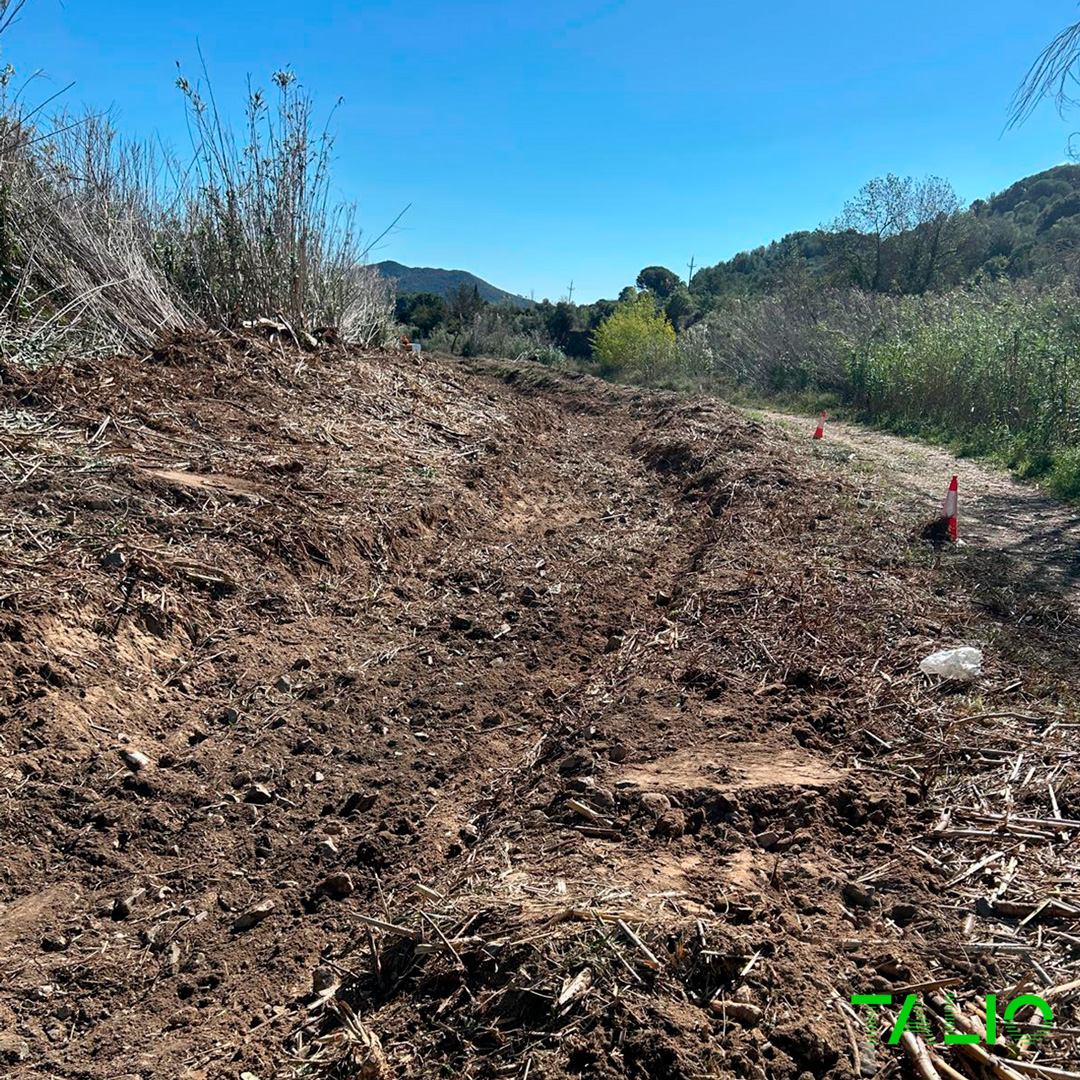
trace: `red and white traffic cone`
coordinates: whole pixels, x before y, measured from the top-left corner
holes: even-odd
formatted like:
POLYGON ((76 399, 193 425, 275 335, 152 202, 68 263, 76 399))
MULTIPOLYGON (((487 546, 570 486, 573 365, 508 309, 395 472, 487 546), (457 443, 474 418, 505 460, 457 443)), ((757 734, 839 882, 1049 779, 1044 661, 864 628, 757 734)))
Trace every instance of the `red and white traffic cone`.
POLYGON ((954 475, 951 480, 942 508, 942 518, 948 521, 949 534, 954 543, 958 538, 958 525, 957 521, 958 505, 958 477, 954 475))
POLYGON ((825 424, 827 417, 827 412, 823 411, 812 439, 818 440, 823 438, 825 424))

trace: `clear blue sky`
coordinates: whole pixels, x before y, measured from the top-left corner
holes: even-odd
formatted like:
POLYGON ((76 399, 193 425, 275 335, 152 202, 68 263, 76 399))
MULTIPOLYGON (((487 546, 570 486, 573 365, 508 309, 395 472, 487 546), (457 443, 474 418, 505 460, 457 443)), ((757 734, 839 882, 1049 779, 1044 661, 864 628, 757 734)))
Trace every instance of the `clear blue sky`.
POLYGON ((56 89, 74 79, 68 102, 116 107, 123 128, 184 144, 183 107, 173 84, 177 59, 194 75, 200 43, 219 99, 240 100, 248 73, 263 83, 274 68, 288 63, 328 109, 339 94, 336 186, 359 205, 365 229, 373 238, 407 202, 413 209, 373 258, 471 270, 505 289, 557 299, 574 279, 576 300, 613 296, 645 265, 661 263, 683 274, 692 255, 700 266, 831 218, 865 179, 888 172, 949 177, 965 202, 1002 189, 1015 179, 1060 162, 1070 129, 1046 102, 1022 130, 1001 135, 1009 97, 1037 53, 1060 28, 1078 17, 1075 0, 908 0, 900 5, 851 0, 757 3, 710 0, 542 0, 307 2, 295 0, 33 0, 4 41, 4 55, 22 71, 42 67, 56 89))

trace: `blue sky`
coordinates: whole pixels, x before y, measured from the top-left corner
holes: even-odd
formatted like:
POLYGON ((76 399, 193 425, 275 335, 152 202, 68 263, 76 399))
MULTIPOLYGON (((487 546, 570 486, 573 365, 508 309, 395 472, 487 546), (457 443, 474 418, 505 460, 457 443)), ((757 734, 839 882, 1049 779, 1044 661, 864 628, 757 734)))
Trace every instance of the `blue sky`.
POLYGON ((646 265, 661 263, 683 274, 691 257, 704 266, 792 231, 830 220, 865 179, 888 172, 948 177, 966 202, 1061 161, 1070 128, 1047 101, 1021 130, 1001 134, 1010 95, 1034 57, 1058 30, 1078 17, 1075 0, 1022 4, 1009 0, 908 0, 902 5, 850 0, 756 3, 715 0, 581 0, 437 2, 433 0, 302 3, 292 0, 181 0, 168 4, 122 0, 33 0, 4 40, 4 55, 23 72, 43 68, 54 90, 74 80, 67 102, 115 108, 122 128, 185 145, 183 106, 174 84, 176 60, 195 75, 201 45, 219 101, 241 101, 248 73, 264 85, 273 69, 288 63, 328 109, 338 97, 336 187, 358 205, 365 230, 373 238, 409 202, 413 209, 372 258, 471 270, 505 289, 557 300, 574 280, 576 300, 613 296, 646 265))

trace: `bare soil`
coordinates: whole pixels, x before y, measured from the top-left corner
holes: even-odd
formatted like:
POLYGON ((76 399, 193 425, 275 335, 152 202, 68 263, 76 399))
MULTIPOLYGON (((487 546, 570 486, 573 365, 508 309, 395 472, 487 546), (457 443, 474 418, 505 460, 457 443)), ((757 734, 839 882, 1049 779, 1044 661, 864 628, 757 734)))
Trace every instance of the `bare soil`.
MULTIPOLYGON (((715 402, 619 388, 535 366, 298 348, 276 339, 186 335, 144 356, 75 361, 29 373, 0 366, 0 501, 0 1075, 27 1078, 423 1077, 836 1078, 911 1072, 901 1047, 874 1046, 840 1004, 852 995, 956 978, 964 1001, 1014 986, 1039 968, 1054 986, 1077 976, 1073 831, 973 823, 979 811, 1080 819, 1074 704, 1080 629, 1071 604, 1030 584, 1036 563, 1061 573, 1061 558, 1025 555, 1020 517, 1009 543, 997 543, 991 491, 961 475, 961 495, 978 494, 986 528, 936 570, 912 537, 941 498, 922 465, 898 469, 889 446, 847 429, 824 446, 715 402), (939 686, 916 670, 928 651, 951 644, 982 644, 986 673, 974 687, 939 686)), ((1080 1058, 1067 1039, 1032 1056, 1062 1067, 1080 1058)), ((1069 991, 1059 998, 1058 1023, 1079 1025, 1069 991)), ((976 1071, 949 1048, 949 1060, 965 1076, 976 1071)))

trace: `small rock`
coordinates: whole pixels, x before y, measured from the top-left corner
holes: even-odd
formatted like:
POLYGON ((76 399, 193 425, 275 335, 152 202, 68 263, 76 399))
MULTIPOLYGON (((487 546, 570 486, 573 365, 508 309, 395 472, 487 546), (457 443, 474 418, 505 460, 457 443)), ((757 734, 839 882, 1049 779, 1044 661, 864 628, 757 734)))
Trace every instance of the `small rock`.
POLYGON ((616 802, 613 792, 608 788, 601 786, 594 786, 589 793, 589 800, 594 807, 609 810, 615 808, 616 802))
POLYGON ((566 775, 592 771, 594 767, 593 755, 588 750, 581 750, 570 753, 559 764, 558 769, 561 774, 566 775))
POLYGON ((166 1027, 173 1030, 183 1028, 192 1027, 201 1023, 201 1017, 197 1008, 193 1006, 184 1006, 171 1015, 168 1020, 166 1027))
POLYGON ((122 898, 117 898, 112 905, 111 914, 112 919, 116 921, 124 920, 130 916, 134 907, 137 902, 145 893, 146 889, 140 889, 129 896, 122 898))
POLYGON ((353 792, 346 801, 341 811, 342 817, 347 817, 355 813, 364 813, 372 808, 377 800, 377 795, 357 792, 353 792))
POLYGON ((757 1027, 760 1023, 763 1014, 760 1008, 752 1004, 740 1001, 719 999, 711 1002, 710 1006, 715 1015, 726 1017, 749 1028, 757 1027))
POLYGON ((39 674, 44 681, 55 688, 65 688, 71 686, 73 682, 72 678, 65 672, 48 661, 39 667, 39 674))
POLYGON ((350 875, 344 872, 336 872, 329 875, 317 884, 316 890, 319 894, 328 896, 334 899, 346 899, 354 890, 354 885, 350 875))
POLYGON ((609 654, 618 651, 623 645, 625 641, 625 633, 620 630, 611 632, 608 637, 605 646, 604 653, 609 654))
POLYGON ((264 786, 260 784, 253 784, 244 792, 244 802, 256 805, 265 805, 271 803, 274 797, 272 793, 264 786))
POLYGON ((449 625, 451 630, 460 631, 469 631, 472 627, 472 620, 459 615, 453 615, 450 619, 449 625))
POLYGON ((46 934, 41 941, 41 947, 43 951, 50 952, 61 952, 68 948, 70 943, 64 935, 58 934, 46 934))
POLYGON ((30 1050, 26 1041, 9 1032, 0 1032, 0 1063, 11 1065, 17 1065, 29 1058, 30 1050))
POLYGON ((656 817, 659 817, 671 809, 671 803, 669 798, 661 792, 646 792, 641 795, 640 803, 644 810, 656 817))
POLYGON ((251 929, 258 925, 268 917, 276 908, 275 902, 271 899, 266 899, 248 908, 233 922, 231 929, 233 933, 241 933, 251 929))
POLYGON ((628 756, 628 752, 625 746, 618 744, 614 744, 609 751, 609 759, 614 763, 619 764, 625 762, 628 756))
POLYGON ((773 849, 780 842, 780 837, 775 831, 767 830, 756 835, 755 840, 759 847, 767 851, 773 849))
POLYGON ((871 907, 874 894, 873 888, 867 889, 855 882, 849 882, 843 887, 842 894, 844 901, 852 906, 868 909, 871 907))
POLYGON ((316 854, 319 859, 325 861, 335 859, 339 853, 338 847, 328 838, 321 841, 316 847, 316 854))
POLYGON ((903 903, 898 903, 892 907, 889 913, 889 918, 900 927, 907 926, 917 915, 919 909, 914 905, 903 903))
POLYGON ((312 662, 308 657, 299 657, 294 662, 292 666, 292 671, 303 671, 311 668, 312 662))
POLYGON ((125 766, 133 773, 138 773, 150 764, 150 759, 144 754, 138 751, 120 749, 119 755, 125 766))
POLYGON ((661 838, 665 837, 675 839, 683 836, 686 828, 685 813, 679 809, 671 809, 661 815, 658 819, 653 829, 653 836, 661 838))
POLYGON ((314 970, 312 978, 313 990, 314 994, 321 994, 329 990, 337 984, 338 980, 335 972, 330 968, 326 966, 319 966, 314 970))
POLYGON ((875 1047, 860 1039, 858 1046, 861 1064, 860 1077, 869 1080, 877 1075, 880 1067, 875 1047))
POLYGON ((285 675, 281 675, 275 682, 274 685, 275 689, 284 694, 291 692, 292 688, 292 683, 285 675))

